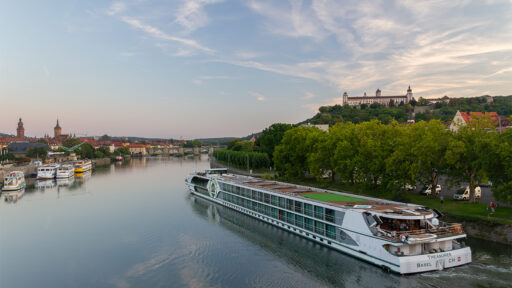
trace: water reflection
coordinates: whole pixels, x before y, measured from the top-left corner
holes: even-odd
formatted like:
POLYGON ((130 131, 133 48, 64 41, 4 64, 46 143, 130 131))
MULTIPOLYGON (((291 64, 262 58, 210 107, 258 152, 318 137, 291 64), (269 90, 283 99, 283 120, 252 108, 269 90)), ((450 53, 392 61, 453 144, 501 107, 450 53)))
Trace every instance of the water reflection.
POLYGON ((51 188, 56 187, 57 184, 55 179, 51 179, 47 180, 36 180, 35 184, 35 188, 39 190, 43 190, 51 188))
POLYGON ((56 183, 58 187, 65 187, 70 186, 75 182, 75 178, 73 175, 72 177, 66 178, 57 178, 56 183))
POLYGON ((11 203, 17 203, 23 196, 25 192, 25 188, 22 188, 22 189, 11 191, 2 191, 0 196, 3 198, 4 202, 11 203))

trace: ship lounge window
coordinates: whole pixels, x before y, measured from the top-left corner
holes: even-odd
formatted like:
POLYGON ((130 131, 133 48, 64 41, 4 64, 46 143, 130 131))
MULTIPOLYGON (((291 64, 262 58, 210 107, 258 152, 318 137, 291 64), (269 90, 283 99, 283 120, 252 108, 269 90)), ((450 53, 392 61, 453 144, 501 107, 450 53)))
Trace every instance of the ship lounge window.
POLYGON ((304 220, 305 226, 304 224, 305 229, 312 231, 313 231, 313 220, 309 218, 304 218, 304 220))
POLYGON ((322 211, 324 210, 323 207, 316 206, 314 207, 315 209, 315 218, 319 219, 323 219, 324 212, 322 211))
POLYGON ((313 216, 313 205, 309 204, 306 204, 305 202, 304 207, 304 214, 309 216, 313 216))
POLYGON ((396 219, 384 217, 379 217, 383 224, 380 224, 380 228, 383 230, 394 231, 408 231, 424 229, 426 228, 425 223, 421 224, 420 220, 412 220, 396 219))
POLYGON ((299 213, 302 213, 302 202, 296 201, 295 202, 295 208, 294 210, 299 213))
POLYGON ((335 211, 331 209, 327 208, 325 210, 325 219, 326 221, 334 223, 335 221, 335 211))

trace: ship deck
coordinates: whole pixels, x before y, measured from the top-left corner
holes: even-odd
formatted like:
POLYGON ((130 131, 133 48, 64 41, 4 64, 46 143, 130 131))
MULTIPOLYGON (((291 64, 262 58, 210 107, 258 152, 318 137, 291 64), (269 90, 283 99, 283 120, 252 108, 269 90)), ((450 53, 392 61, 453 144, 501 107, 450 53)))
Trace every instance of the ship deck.
POLYGON ((369 211, 385 215, 394 216, 421 217, 434 215, 430 209, 415 204, 401 203, 380 199, 327 190, 287 183, 280 182, 245 176, 229 174, 219 175, 219 179, 227 182, 231 182, 239 185, 256 188, 293 197, 294 198, 305 199, 337 207, 348 209, 355 209, 369 211))

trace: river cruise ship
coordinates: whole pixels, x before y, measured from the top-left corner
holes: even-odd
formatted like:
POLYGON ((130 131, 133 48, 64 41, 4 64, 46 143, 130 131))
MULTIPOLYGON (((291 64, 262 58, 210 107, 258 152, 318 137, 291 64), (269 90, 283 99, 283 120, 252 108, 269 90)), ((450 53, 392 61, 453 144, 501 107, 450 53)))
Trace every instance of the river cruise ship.
POLYGON ((471 249, 462 241, 466 236, 460 224, 440 222, 441 215, 438 211, 422 206, 379 199, 350 194, 324 190, 310 187, 244 176, 228 174, 226 169, 210 169, 203 173, 194 173, 187 176, 186 183, 193 194, 238 211, 316 242, 374 264, 386 270, 402 274, 416 273, 443 269, 467 264, 472 261, 471 249))
POLYGON ((41 166, 40 166, 37 171, 37 179, 53 179, 56 177, 57 171, 57 169, 61 166, 58 164, 49 164, 41 166))
POLYGON ((92 168, 92 164, 91 160, 87 160, 87 159, 85 160, 80 160, 75 162, 75 168, 74 172, 77 173, 77 174, 86 172, 91 170, 92 168))
POLYGON ((74 176, 74 166, 70 164, 65 164, 63 165, 57 169, 56 179, 57 178, 69 178, 74 176))
POLYGON ((25 180, 24 173, 20 171, 15 171, 8 173, 4 178, 4 186, 2 187, 2 191, 12 191, 19 190, 25 188, 26 184, 25 180))

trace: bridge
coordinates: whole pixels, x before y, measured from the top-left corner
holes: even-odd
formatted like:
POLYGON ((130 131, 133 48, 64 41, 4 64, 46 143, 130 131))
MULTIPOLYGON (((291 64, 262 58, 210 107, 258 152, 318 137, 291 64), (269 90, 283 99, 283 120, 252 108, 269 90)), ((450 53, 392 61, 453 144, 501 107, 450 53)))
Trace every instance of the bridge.
POLYGON ((221 147, 203 146, 202 147, 198 147, 188 148, 183 147, 161 148, 156 148, 158 147, 151 148, 147 148, 147 154, 152 155, 167 155, 174 156, 193 155, 207 154, 212 155, 214 150, 219 148, 221 147))

